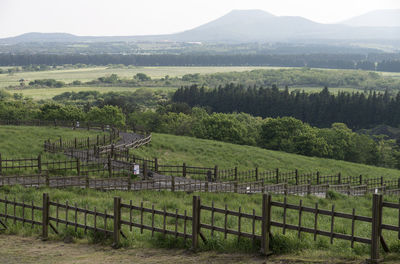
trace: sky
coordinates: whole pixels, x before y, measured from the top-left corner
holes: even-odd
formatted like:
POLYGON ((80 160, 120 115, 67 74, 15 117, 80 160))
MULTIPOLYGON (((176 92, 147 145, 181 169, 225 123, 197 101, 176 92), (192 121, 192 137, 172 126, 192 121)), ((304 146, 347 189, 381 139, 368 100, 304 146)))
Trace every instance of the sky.
POLYGON ((14 36, 29 32, 64 32, 84 36, 108 36, 166 34, 179 32, 190 29, 220 17, 234 9, 260 9, 279 16, 301 16, 320 23, 335 23, 376 9, 400 9, 400 0, 394 0, 138 0, 7 0, 0 0, 0 38, 14 36))

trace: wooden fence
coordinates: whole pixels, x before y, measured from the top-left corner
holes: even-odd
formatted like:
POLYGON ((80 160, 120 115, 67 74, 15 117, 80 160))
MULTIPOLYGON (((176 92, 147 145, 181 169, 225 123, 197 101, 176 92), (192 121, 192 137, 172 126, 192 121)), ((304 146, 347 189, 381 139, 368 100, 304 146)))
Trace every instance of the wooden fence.
POLYGON ((54 153, 74 149, 72 150, 85 149, 89 149, 95 147, 103 146, 112 144, 114 140, 118 138, 117 133, 113 131, 108 134, 109 135, 104 134, 103 136, 98 135, 95 137, 80 138, 76 138, 69 140, 62 139, 61 136, 58 140, 50 141, 50 139, 44 142, 44 151, 54 153))
POLYGON ((47 240, 49 229, 58 234, 61 225, 76 231, 83 230, 85 235, 87 231, 104 233, 105 235, 113 237, 113 246, 118 247, 121 242, 121 237, 126 238, 127 232, 132 232, 134 228, 143 233, 146 229, 152 236, 156 233, 178 237, 192 240, 192 249, 196 250, 199 246, 199 238, 205 243, 219 232, 226 240, 228 236, 236 236, 238 240, 247 239, 261 242, 260 252, 265 255, 271 254, 270 239, 273 235, 273 230, 277 231, 281 230, 284 236, 289 230, 296 232, 299 239, 303 233, 311 234, 316 241, 318 237, 328 237, 331 244, 336 240, 345 240, 350 242, 350 246, 354 248, 354 243, 370 244, 370 262, 378 263, 380 246, 388 253, 389 249, 381 231, 399 233, 398 239, 400 239, 400 225, 384 224, 384 209, 398 210, 400 219, 400 203, 392 203, 383 201, 383 196, 379 194, 373 194, 371 216, 357 215, 355 207, 350 214, 338 211, 334 204, 330 210, 320 208, 317 202, 314 207, 304 206, 301 199, 298 204, 288 203, 285 196, 283 202, 273 201, 270 194, 264 194, 260 208, 252 209, 251 213, 243 212, 241 207, 236 210, 228 209, 228 204, 223 208, 216 208, 213 201, 210 206, 202 204, 200 197, 193 195, 191 215, 185 210, 183 214, 176 209, 168 212, 165 207, 161 210, 144 206, 142 201, 140 205, 133 205, 131 201, 127 203, 123 203, 120 197, 114 197, 113 214, 106 211, 102 212, 95 208, 89 211, 88 206, 80 207, 76 204, 62 203, 58 201, 51 201, 49 195, 44 192, 42 200, 42 206, 35 205, 33 201, 19 201, 6 197, 0 200, 0 226, 7 230, 9 224, 21 223, 33 227, 41 227, 42 238, 47 240), (357 235, 357 227, 360 223, 370 225, 371 235, 368 237, 357 235), (349 222, 350 230, 337 229, 335 224, 342 219, 349 222), (288 215, 292 212, 298 215, 298 223, 288 222, 288 215), (314 221, 311 227, 309 223, 302 223, 308 213, 314 221), (323 216, 324 225, 319 224, 323 216), (272 214, 272 211, 281 213, 272 214), (159 221, 154 221, 157 216, 159 221), (262 214, 256 214, 257 210, 262 214))

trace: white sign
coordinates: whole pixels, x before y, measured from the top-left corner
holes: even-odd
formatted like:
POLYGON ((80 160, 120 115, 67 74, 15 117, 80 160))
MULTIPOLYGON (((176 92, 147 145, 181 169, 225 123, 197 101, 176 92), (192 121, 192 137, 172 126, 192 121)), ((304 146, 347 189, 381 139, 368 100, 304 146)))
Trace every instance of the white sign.
POLYGON ((140 174, 140 170, 139 165, 134 165, 133 174, 135 175, 139 175, 140 174))

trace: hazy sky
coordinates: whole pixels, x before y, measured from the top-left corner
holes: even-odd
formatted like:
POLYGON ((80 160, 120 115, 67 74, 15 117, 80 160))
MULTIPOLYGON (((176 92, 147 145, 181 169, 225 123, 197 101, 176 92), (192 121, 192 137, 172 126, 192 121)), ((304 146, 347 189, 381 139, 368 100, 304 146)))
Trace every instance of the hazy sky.
POLYGON ((7 37, 29 32, 65 32, 80 35, 135 35, 173 33, 192 28, 217 18, 227 13, 233 9, 260 9, 278 15, 302 16, 317 22, 326 23, 333 23, 377 9, 400 9, 400 0, 394 0, 0 0, 0 37, 7 37))

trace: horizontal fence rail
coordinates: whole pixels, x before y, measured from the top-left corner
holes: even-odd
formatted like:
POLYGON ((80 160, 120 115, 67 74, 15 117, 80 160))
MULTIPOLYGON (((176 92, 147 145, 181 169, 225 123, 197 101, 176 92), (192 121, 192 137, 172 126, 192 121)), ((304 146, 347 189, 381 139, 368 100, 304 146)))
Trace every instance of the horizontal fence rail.
POLYGON ((358 215, 354 207, 351 213, 340 212, 333 204, 330 209, 321 208, 317 202, 314 207, 305 206, 300 199, 298 204, 288 203, 286 195, 282 201, 272 200, 271 194, 264 194, 260 208, 254 208, 249 211, 244 211, 240 205, 237 209, 229 208, 227 204, 222 208, 216 207, 213 201, 210 205, 202 204, 199 196, 193 196, 191 211, 184 210, 180 213, 178 209, 156 209, 154 203, 150 206, 142 202, 138 205, 133 204, 132 200, 125 204, 120 197, 114 197, 112 213, 106 210, 100 210, 95 207, 89 210, 90 205, 80 206, 76 203, 62 202, 51 200, 48 194, 44 193, 42 199, 42 206, 38 206, 33 201, 17 201, 8 197, 0 198, 0 229, 6 229, 12 224, 19 224, 28 227, 41 230, 43 239, 47 239, 50 230, 58 235, 63 230, 70 229, 85 235, 89 232, 102 233, 107 237, 113 237, 113 246, 117 247, 121 242, 121 237, 124 238, 135 229, 141 233, 150 232, 153 237, 155 233, 172 236, 186 240, 191 239, 193 249, 199 248, 200 239, 205 243, 216 236, 226 239, 231 235, 239 240, 246 239, 253 241, 253 247, 260 247, 261 253, 269 255, 271 247, 270 239, 277 232, 281 231, 284 236, 289 232, 295 232, 300 239, 303 233, 311 234, 315 241, 320 237, 327 237, 332 244, 336 240, 342 240, 349 241, 351 247, 358 243, 370 245, 371 262, 376 262, 379 258, 380 246, 385 251, 389 250, 383 235, 392 233, 396 234, 396 238, 400 240, 400 225, 386 224, 384 215, 386 210, 395 210, 400 213, 400 203, 386 202, 381 194, 373 194, 371 216, 358 215), (371 230, 370 236, 359 236, 360 223, 371 230), (347 228, 336 228, 337 225, 341 226, 347 221, 347 228), (296 214, 297 220, 293 221, 296 214))

